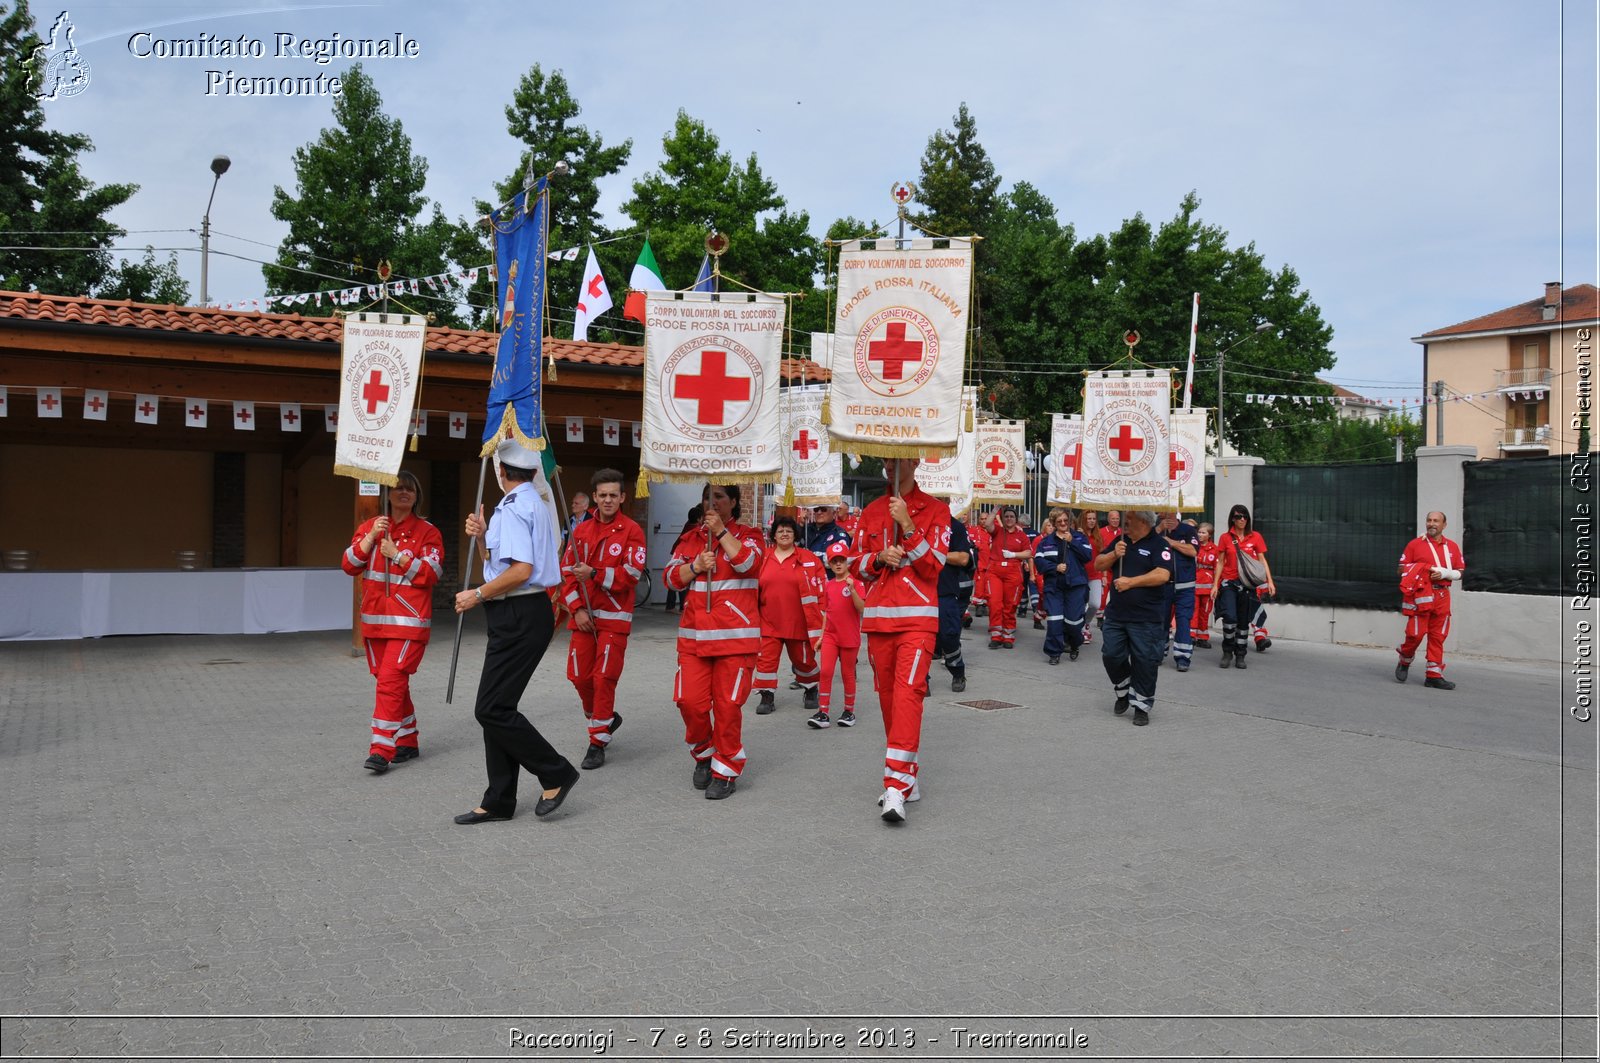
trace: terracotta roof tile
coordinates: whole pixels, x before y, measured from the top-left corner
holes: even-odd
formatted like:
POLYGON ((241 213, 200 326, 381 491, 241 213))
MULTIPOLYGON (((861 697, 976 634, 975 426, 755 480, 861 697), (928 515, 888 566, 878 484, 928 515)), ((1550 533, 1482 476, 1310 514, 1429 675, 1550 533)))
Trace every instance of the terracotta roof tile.
MULTIPOLYGON (((1532 300, 1463 322, 1424 333, 1418 339, 1447 337, 1541 326, 1556 327, 1558 321, 1546 320, 1543 315, 1544 298, 1540 297, 1532 300)), ((1600 321, 1600 290, 1590 283, 1567 288, 1563 291, 1558 317, 1564 327, 1600 321)))
MULTIPOLYGON (((340 319, 168 305, 141 304, 128 301, 0 291, 0 320, 12 319, 296 341, 338 343, 343 335, 340 319)), ((565 363, 643 369, 644 349, 639 346, 545 338, 546 356, 565 363)), ((494 333, 436 327, 428 330, 429 350, 493 357, 497 340, 494 333)), ((828 380, 828 373, 817 364, 784 358, 783 369, 786 379, 805 379, 814 383, 828 380)))

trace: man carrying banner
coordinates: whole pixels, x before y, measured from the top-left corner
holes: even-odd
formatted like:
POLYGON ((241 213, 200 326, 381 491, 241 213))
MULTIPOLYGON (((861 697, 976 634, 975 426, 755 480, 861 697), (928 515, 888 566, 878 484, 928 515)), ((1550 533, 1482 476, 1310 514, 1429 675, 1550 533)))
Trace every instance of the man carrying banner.
POLYGON ((588 771, 604 765, 610 739, 623 722, 614 708, 616 688, 622 672, 632 623, 636 585, 647 561, 643 529, 619 510, 625 500, 623 473, 609 468, 598 471, 591 480, 596 510, 590 518, 574 525, 562 561, 562 600, 571 615, 567 677, 578 692, 588 729, 589 747, 580 767, 588 771))
POLYGON ((479 806, 454 818, 462 826, 512 817, 516 807, 519 770, 525 769, 539 778, 543 791, 533 811, 542 818, 560 807, 581 773, 519 712, 518 704, 553 635, 554 617, 547 589, 559 581, 559 541, 556 524, 533 484, 541 456, 508 438, 495 451, 496 475, 504 495, 487 524, 480 510, 466 518, 466 532, 483 549, 483 586, 458 593, 454 607, 459 614, 483 606, 488 627, 488 641, 474 712, 483 732, 488 785, 479 806))
POLYGON ((1117 696, 1113 712, 1121 716, 1132 705, 1134 726, 1146 726, 1154 703, 1158 670, 1166 649, 1166 586, 1173 578, 1172 550, 1155 530, 1156 516, 1152 511, 1130 511, 1123 516, 1127 529, 1094 559, 1095 570, 1111 574, 1111 593, 1104 616, 1102 660, 1117 696))
POLYGON ((915 481, 919 458, 887 458, 884 463, 891 491, 863 509, 856 531, 854 571, 869 586, 863 621, 887 738, 881 818, 894 824, 905 821, 907 802, 921 799, 917 783, 922 714, 939 626, 938 582, 951 542, 951 517, 948 505, 924 492, 915 481))

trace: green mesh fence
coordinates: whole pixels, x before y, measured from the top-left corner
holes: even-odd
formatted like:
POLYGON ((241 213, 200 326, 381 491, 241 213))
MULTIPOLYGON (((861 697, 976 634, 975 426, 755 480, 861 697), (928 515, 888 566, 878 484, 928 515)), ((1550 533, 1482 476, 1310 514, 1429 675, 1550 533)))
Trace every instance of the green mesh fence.
POLYGON ((1464 465, 1463 528, 1453 530, 1447 527, 1446 535, 1461 543, 1466 563, 1461 586, 1468 590, 1519 594, 1556 595, 1564 593, 1562 579, 1565 574, 1569 589, 1578 559, 1577 550, 1586 543, 1576 532, 1563 507, 1564 491, 1568 502, 1574 501, 1568 458, 1559 457, 1471 462, 1464 465))
POLYGON ((1263 466, 1255 469, 1253 519, 1268 545, 1268 556, 1282 603, 1289 604, 1399 609, 1397 560, 1406 543, 1416 535, 1416 465, 1408 462, 1352 466, 1263 466))

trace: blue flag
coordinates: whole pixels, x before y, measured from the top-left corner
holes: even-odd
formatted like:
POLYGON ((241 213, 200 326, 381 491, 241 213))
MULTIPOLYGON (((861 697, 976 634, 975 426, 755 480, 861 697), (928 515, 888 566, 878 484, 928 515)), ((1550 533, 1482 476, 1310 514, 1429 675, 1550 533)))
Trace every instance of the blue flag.
POLYGON ((499 340, 489 393, 482 456, 489 456, 500 442, 510 437, 529 449, 544 450, 541 378, 547 224, 544 196, 546 181, 541 178, 536 185, 518 194, 509 205, 491 215, 496 249, 499 340))
POLYGON ((714 292, 715 290, 709 255, 702 258, 703 260, 698 275, 691 290, 695 292, 714 292))

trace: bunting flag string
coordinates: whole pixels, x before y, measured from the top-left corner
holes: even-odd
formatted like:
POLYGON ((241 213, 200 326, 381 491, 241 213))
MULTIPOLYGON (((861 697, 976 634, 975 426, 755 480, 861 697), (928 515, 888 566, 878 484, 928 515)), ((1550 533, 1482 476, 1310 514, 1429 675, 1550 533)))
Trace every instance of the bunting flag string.
POLYGON ((273 312, 275 306, 282 312, 292 312, 294 307, 310 305, 317 307, 328 306, 344 306, 376 301, 386 294, 398 297, 408 294, 420 295, 424 286, 432 293, 448 293, 452 288, 469 289, 475 286, 481 273, 490 269, 489 264, 466 269, 444 272, 423 277, 396 279, 374 285, 359 285, 346 288, 254 297, 221 304, 220 309, 232 311, 273 312))

